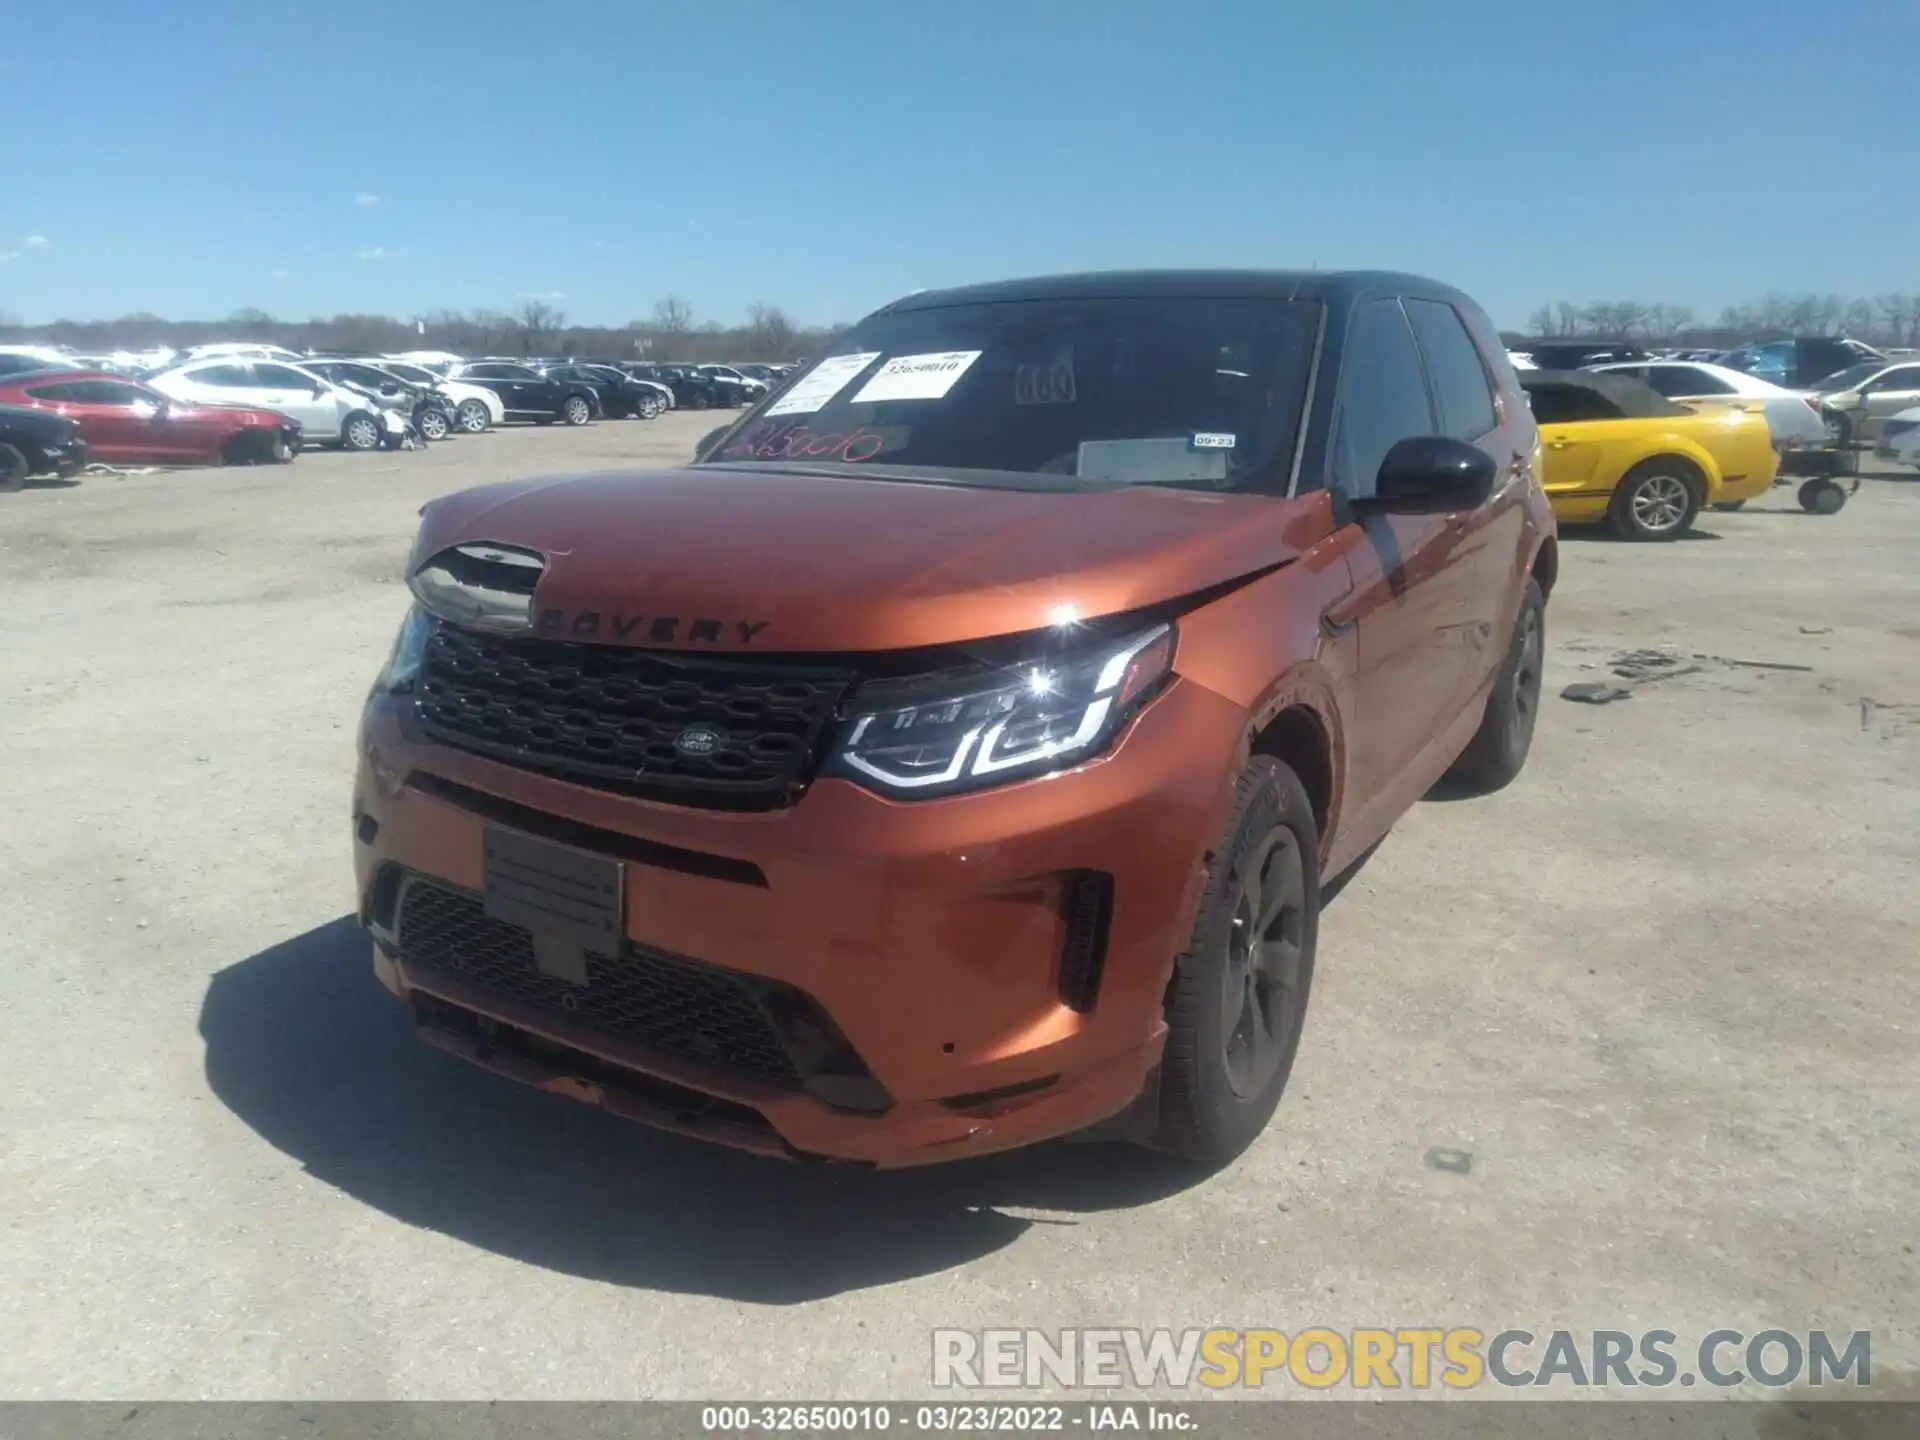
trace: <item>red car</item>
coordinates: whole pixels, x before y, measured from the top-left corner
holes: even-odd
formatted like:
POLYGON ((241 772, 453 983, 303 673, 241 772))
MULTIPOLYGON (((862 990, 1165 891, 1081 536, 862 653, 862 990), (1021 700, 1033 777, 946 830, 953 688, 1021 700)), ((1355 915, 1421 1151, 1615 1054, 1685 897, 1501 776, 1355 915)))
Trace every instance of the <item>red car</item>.
POLYGON ((58 370, 9 376, 0 382, 0 404, 24 406, 74 420, 95 461, 161 464, 232 464, 285 463, 300 449, 301 427, 297 421, 270 410, 194 405, 170 398, 126 376, 102 371, 58 370))

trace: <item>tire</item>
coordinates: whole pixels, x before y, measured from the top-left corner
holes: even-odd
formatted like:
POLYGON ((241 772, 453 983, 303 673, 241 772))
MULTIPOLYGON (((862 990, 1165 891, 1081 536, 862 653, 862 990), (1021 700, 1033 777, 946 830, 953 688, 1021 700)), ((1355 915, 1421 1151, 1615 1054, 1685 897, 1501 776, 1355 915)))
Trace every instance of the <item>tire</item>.
POLYGON ((422 409, 416 419, 416 423, 422 437, 430 443, 445 440, 452 432, 452 423, 443 410, 431 406, 422 409))
POLYGON ((648 395, 641 400, 636 413, 638 417, 644 420, 654 420, 662 413, 663 403, 658 395, 648 395))
POLYGON ((342 425, 341 442, 344 449, 359 452, 373 451, 379 449, 383 436, 383 430, 378 418, 363 411, 350 414, 342 425))
POLYGON ((1714 502, 1713 508, 1718 511, 1732 512, 1740 510, 1746 502, 1742 500, 1723 502, 1714 502))
POLYGON ((1507 786, 1521 773, 1530 752, 1542 690, 1545 632, 1545 599, 1535 579, 1527 579, 1508 650, 1488 697, 1480 727, 1449 772, 1449 777, 1479 793, 1491 793, 1507 786))
POLYGON ((24 454, 14 446, 5 442, 0 442, 0 493, 15 493, 23 490, 29 471, 29 464, 24 454))
POLYGON ((490 427, 491 417, 484 403, 476 399, 468 399, 457 406, 456 423, 459 429, 468 434, 482 433, 490 427))
POLYGON ((1853 444, 1854 434, 1854 423, 1850 413, 1829 411, 1823 415, 1830 442, 1835 449, 1845 450, 1853 444))
POLYGON ((1314 961, 1320 893, 1317 829, 1306 793, 1295 773, 1274 758, 1257 754, 1247 761, 1236 784, 1236 802, 1210 863, 1210 875, 1187 950, 1176 959, 1167 1005, 1167 1034, 1160 1071, 1158 1120, 1150 1148, 1208 1165, 1224 1165, 1243 1153, 1268 1125, 1284 1090, 1302 1034, 1314 961), (1239 942, 1264 911, 1271 919, 1264 956, 1239 942))
POLYGON ((1848 498, 1846 490, 1834 480, 1822 478, 1807 481, 1800 486, 1797 495, 1798 503, 1808 513, 1826 516, 1838 513, 1844 506, 1848 498))
POLYGON ((1624 538, 1645 541, 1671 541, 1691 528, 1700 508, 1704 487, 1697 469, 1689 462, 1674 457, 1656 456, 1631 468, 1617 486, 1607 515, 1612 528, 1624 538))
POLYGON ((563 403, 562 415, 567 425, 574 427, 586 425, 592 419, 592 407, 585 398, 576 395, 568 397, 563 403))

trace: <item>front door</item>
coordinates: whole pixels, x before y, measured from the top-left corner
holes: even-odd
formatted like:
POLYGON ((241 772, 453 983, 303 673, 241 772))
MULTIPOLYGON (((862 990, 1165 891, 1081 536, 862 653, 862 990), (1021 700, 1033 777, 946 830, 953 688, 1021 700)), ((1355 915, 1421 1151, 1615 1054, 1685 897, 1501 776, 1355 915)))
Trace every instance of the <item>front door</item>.
POLYGON ((1858 439, 1869 442, 1877 438, 1887 419, 1903 410, 1920 406, 1920 363, 1894 367, 1876 378, 1863 394, 1864 405, 1856 429, 1858 439))
MULTIPOLYGON (((1464 540, 1462 530, 1443 515, 1398 515, 1372 512, 1361 522, 1365 539, 1347 552, 1354 589, 1326 618, 1332 630, 1356 629, 1358 658, 1349 736, 1349 768, 1342 809, 1357 828, 1366 831, 1379 813, 1401 809, 1431 782, 1423 754, 1452 720, 1467 679, 1469 630, 1477 623, 1472 568, 1451 563, 1464 540)), ((1436 434, 1438 422, 1412 329, 1397 297, 1363 301, 1352 318, 1336 400, 1331 441, 1330 478, 1337 496, 1371 496, 1381 461, 1398 440, 1436 434)))
POLYGON ((333 439, 340 433, 342 417, 337 404, 329 393, 315 394, 317 381, 286 365, 255 361, 250 366, 253 379, 250 402, 298 420, 308 434, 318 439, 333 439))

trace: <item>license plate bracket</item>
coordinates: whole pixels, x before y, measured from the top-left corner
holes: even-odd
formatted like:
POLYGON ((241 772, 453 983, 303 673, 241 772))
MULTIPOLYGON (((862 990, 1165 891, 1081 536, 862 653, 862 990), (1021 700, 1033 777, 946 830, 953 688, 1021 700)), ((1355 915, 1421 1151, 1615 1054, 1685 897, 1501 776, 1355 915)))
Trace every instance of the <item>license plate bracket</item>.
POLYGON ((588 984, 587 952, 617 957, 623 944, 624 867, 620 861, 497 826, 487 826, 483 833, 483 906, 487 916, 519 926, 532 934, 536 966, 542 973, 578 986, 588 984))

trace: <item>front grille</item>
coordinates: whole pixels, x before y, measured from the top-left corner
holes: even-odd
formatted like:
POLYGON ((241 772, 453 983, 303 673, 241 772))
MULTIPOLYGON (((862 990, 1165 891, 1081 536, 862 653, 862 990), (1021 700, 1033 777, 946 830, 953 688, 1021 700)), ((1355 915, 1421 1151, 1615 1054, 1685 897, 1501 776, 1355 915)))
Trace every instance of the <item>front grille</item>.
POLYGON ((416 877, 407 885, 400 903, 398 947, 403 963, 428 967, 590 1028, 718 1071, 780 1086, 797 1086, 801 1077, 751 986, 773 984, 627 943, 619 957, 587 953, 587 985, 576 986, 537 969, 532 935, 522 927, 487 916, 479 897, 416 877))
POLYGON ((745 662, 569 642, 488 636, 441 624, 428 641, 418 684, 417 713, 429 734, 445 743, 588 785, 712 808, 769 809, 791 803, 804 789, 822 733, 854 677, 847 671, 828 667, 745 662))

